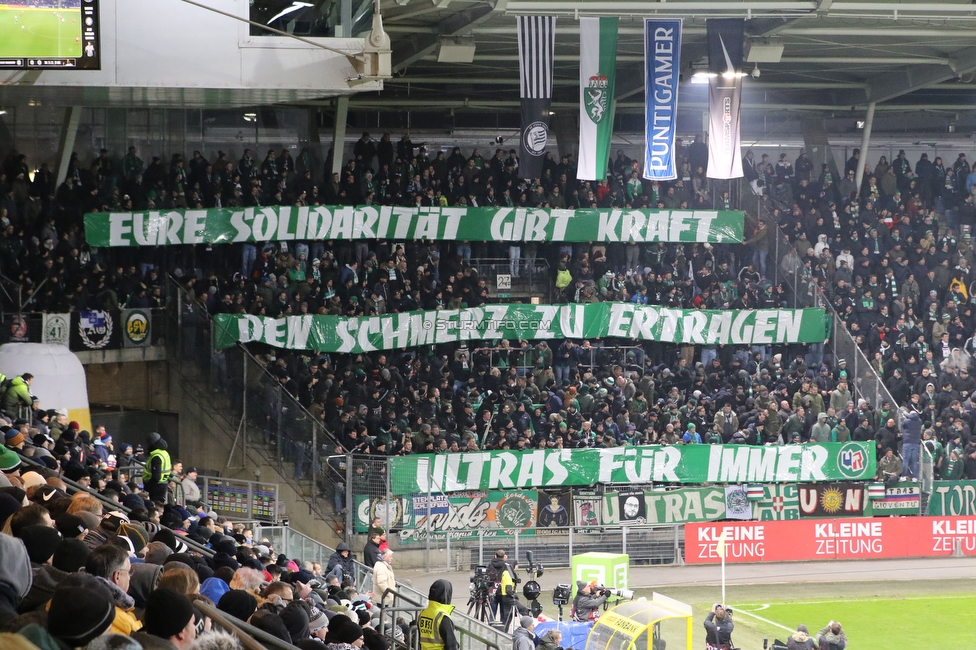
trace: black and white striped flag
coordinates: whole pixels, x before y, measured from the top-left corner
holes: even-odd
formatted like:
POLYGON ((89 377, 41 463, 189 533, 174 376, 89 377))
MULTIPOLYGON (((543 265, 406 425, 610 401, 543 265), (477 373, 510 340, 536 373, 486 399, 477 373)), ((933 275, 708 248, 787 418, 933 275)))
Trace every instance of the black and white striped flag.
POLYGON ((521 177, 531 180, 541 177, 543 158, 547 149, 549 137, 549 111, 552 97, 555 30, 556 17, 552 16, 518 16, 517 20, 520 72, 521 126, 519 173, 521 177))

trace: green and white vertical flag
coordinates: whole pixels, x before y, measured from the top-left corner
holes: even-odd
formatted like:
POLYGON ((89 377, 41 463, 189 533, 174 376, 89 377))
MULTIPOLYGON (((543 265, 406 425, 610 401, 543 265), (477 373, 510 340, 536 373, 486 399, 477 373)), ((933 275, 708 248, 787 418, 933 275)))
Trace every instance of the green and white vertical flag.
POLYGON ((615 17, 580 18, 580 140, 577 178, 581 180, 591 180, 596 181, 605 179, 610 154, 614 116, 614 92, 618 27, 619 19, 615 17))

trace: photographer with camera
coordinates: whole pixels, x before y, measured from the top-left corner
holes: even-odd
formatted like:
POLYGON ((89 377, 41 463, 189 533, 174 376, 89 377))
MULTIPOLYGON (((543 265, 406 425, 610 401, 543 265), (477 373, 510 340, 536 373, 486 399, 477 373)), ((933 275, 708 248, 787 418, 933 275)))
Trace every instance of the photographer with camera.
POLYGON ((493 580, 497 579, 497 589, 495 595, 495 601, 500 615, 499 620, 507 626, 512 619, 513 608, 520 615, 526 615, 530 612, 518 600, 516 585, 520 581, 516 573, 519 563, 509 564, 507 554, 504 550, 499 549, 489 566, 489 574, 493 580))
POLYGON ((731 619, 731 610, 727 610, 722 604, 715 604, 703 623, 706 630, 706 650, 732 650, 732 644, 731 635, 735 625, 731 619))
POLYGON ((577 581, 577 593, 574 599, 572 609, 571 616, 574 621, 581 622, 587 622, 596 621, 599 617, 599 608, 607 601, 609 594, 605 588, 598 587, 596 580, 589 583, 582 581, 577 581))

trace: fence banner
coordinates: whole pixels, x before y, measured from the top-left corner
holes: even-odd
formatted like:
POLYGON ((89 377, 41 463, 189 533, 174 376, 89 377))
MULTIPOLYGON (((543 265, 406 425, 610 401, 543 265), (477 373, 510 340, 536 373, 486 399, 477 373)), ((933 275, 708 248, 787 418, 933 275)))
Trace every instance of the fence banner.
POLYGON ((615 84, 616 58, 619 17, 582 17, 580 21, 580 119, 579 158, 577 168, 577 179, 599 181, 605 179, 610 161, 615 107, 615 84))
POLYGON ((830 483, 807 485, 800 485, 798 494, 800 514, 805 517, 861 516, 865 514, 867 495, 863 484, 857 483, 846 482, 842 483, 830 483))
POLYGON ((727 513, 725 487, 710 487, 708 488, 688 488, 666 491, 648 491, 630 490, 618 492, 609 492, 605 494, 604 525, 625 524, 644 525, 681 524, 691 522, 716 521, 728 518, 727 513))
POLYGON ((611 337, 691 344, 750 345, 823 342, 827 318, 823 309, 713 310, 682 310, 655 306, 605 302, 586 304, 554 305, 501 304, 457 310, 419 311, 364 317, 310 315, 276 318, 242 314, 216 314, 215 346, 220 350, 241 343, 259 342, 279 348, 325 352, 356 353, 470 341, 503 339, 518 340, 601 338, 611 337))
POLYGON ((569 209, 488 207, 482 208, 445 207, 343 206, 297 207, 274 207, 230 209, 176 210, 123 213, 89 213, 85 215, 85 238, 91 247, 124 247, 304 240, 400 240, 574 242, 688 242, 739 243, 743 241, 744 215, 742 211, 697 210, 569 209))
POLYGON ((645 74, 645 149, 644 178, 654 180, 671 180, 677 178, 677 158, 675 150, 675 139, 677 119, 678 80, 679 82, 682 19, 644 19, 645 74))
POLYGON ((71 317, 70 313, 46 313, 43 315, 42 336, 41 343, 69 346, 70 336, 70 327, 71 317))
POLYGON ((965 556, 976 556, 976 517, 882 517, 873 518, 819 520, 806 518, 792 521, 706 523, 690 523, 685 526, 685 562, 690 563, 721 563, 718 551, 719 538, 725 532, 726 562, 795 561, 924 557, 951 557, 957 542, 965 556))
POLYGON ((869 506, 874 516, 904 516, 920 514, 920 490, 918 484, 885 489, 883 498, 869 501, 869 506))
POLYGON ((137 309, 127 309, 122 311, 121 316, 121 320, 123 332, 123 343, 124 347, 148 347, 151 343, 151 314, 149 310, 137 309))
POLYGON ((763 494, 761 499, 753 503, 753 519, 765 521, 770 520, 795 520, 800 518, 798 490, 798 486, 794 484, 768 484, 762 486, 763 494))
POLYGON ((391 490, 396 495, 424 494, 430 490, 449 493, 458 491, 589 486, 598 483, 640 484, 659 483, 765 483, 867 480, 876 474, 876 466, 873 442, 849 442, 775 446, 717 445, 642 446, 601 449, 580 449, 476 452, 441 455, 412 455, 390 458, 391 490))
POLYGON ((70 349, 76 351, 111 349, 117 349, 122 347, 122 336, 119 321, 120 312, 110 311, 92 310, 71 313, 70 349))
POLYGON ((934 481, 932 492, 928 500, 928 515, 959 516, 976 516, 976 481, 934 481))
POLYGON ((448 495, 432 495, 429 506, 430 520, 428 525, 428 496, 424 494, 390 499, 360 495, 355 496, 356 515, 354 524, 356 532, 366 532, 373 517, 380 517, 386 529, 396 531, 401 542, 408 543, 425 540, 429 536, 442 539, 449 534, 453 541, 475 540, 481 535, 487 538, 505 538, 520 535, 535 535, 566 534, 566 528, 572 525, 573 497, 571 490, 544 491, 528 490, 461 491, 448 495))

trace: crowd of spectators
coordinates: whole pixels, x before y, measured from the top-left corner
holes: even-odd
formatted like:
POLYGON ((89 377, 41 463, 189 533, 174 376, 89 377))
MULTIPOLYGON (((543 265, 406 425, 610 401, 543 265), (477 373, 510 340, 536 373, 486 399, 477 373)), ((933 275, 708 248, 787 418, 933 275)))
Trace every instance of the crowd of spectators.
MULTIPOLYGON (((916 410, 940 469, 976 478, 976 443, 970 445, 972 380, 968 374, 976 327, 972 306, 972 244, 968 228, 976 216, 971 193, 976 179, 962 153, 950 168, 924 154, 914 165, 902 154, 866 170, 860 192, 854 181, 860 153, 847 160, 839 182, 827 165, 817 173, 805 152, 793 161, 746 152, 743 194, 706 181, 707 150, 700 140, 678 148, 679 179, 661 184, 641 179, 639 163, 620 152, 608 164, 608 180, 595 184, 576 180, 573 157, 547 158, 542 179, 520 180, 517 155, 498 149, 488 158, 477 150, 430 153, 404 135, 394 144, 387 133, 377 143, 364 133, 343 171, 325 173, 307 149, 293 159, 287 150, 259 161, 247 149, 238 161, 221 151, 212 164, 200 152, 144 165, 133 148, 120 161, 104 150, 88 167, 75 160, 68 178, 58 188, 44 167, 28 182, 24 157, 11 156, 4 167, 6 190, 0 209, 5 228, 0 250, 31 286, 47 283, 33 300, 36 310, 162 304, 163 276, 174 271, 203 313, 360 315, 480 305, 497 299, 470 263, 473 258, 547 259, 552 270, 551 300, 583 303, 604 300, 711 309, 796 306, 830 303, 856 337, 895 401, 872 406, 860 398, 843 360, 820 346, 700 347, 691 353, 651 341, 503 341, 490 347, 443 346, 358 355, 322 355, 257 349, 274 379, 331 432, 341 450, 385 454, 488 449, 696 442, 768 444, 849 439, 876 441, 879 459, 921 446, 923 435, 903 431, 897 407, 916 410), (85 210, 193 206, 359 203, 408 204, 747 208, 745 244, 548 244, 465 242, 276 242, 200 249, 196 267, 181 266, 189 247, 162 262, 117 263, 132 251, 85 250, 79 217, 85 210), (769 248, 781 236, 799 252, 795 282, 783 282, 769 248), (619 345, 633 348, 626 356, 613 355, 619 345)), ((919 464, 904 458, 903 476, 916 478, 919 464)), ((254 395, 262 401, 277 399, 263 386, 254 395)))
MULTIPOLYGON (((162 491, 154 489, 158 469, 140 446, 115 448, 111 435, 100 426, 91 435, 61 411, 35 413, 32 421, 0 419, 5 445, 0 448, 0 637, 0 646, 44 650, 87 649, 232 650, 242 646, 236 637, 221 630, 228 624, 211 618, 206 607, 214 607, 228 620, 248 624, 298 648, 329 650, 388 650, 391 637, 402 639, 406 629, 402 619, 384 635, 377 631, 379 610, 370 602, 372 594, 357 591, 355 566, 347 550, 326 567, 277 554, 268 539, 255 539, 250 529, 219 517, 199 501, 196 470, 174 460, 170 476, 162 475, 162 491)), ((386 585, 395 588, 391 566, 392 554, 385 546, 374 561, 388 572, 386 585)), ((158 434, 151 434, 146 449, 166 449, 158 434)), ((382 530, 373 539, 386 539, 382 530)))

